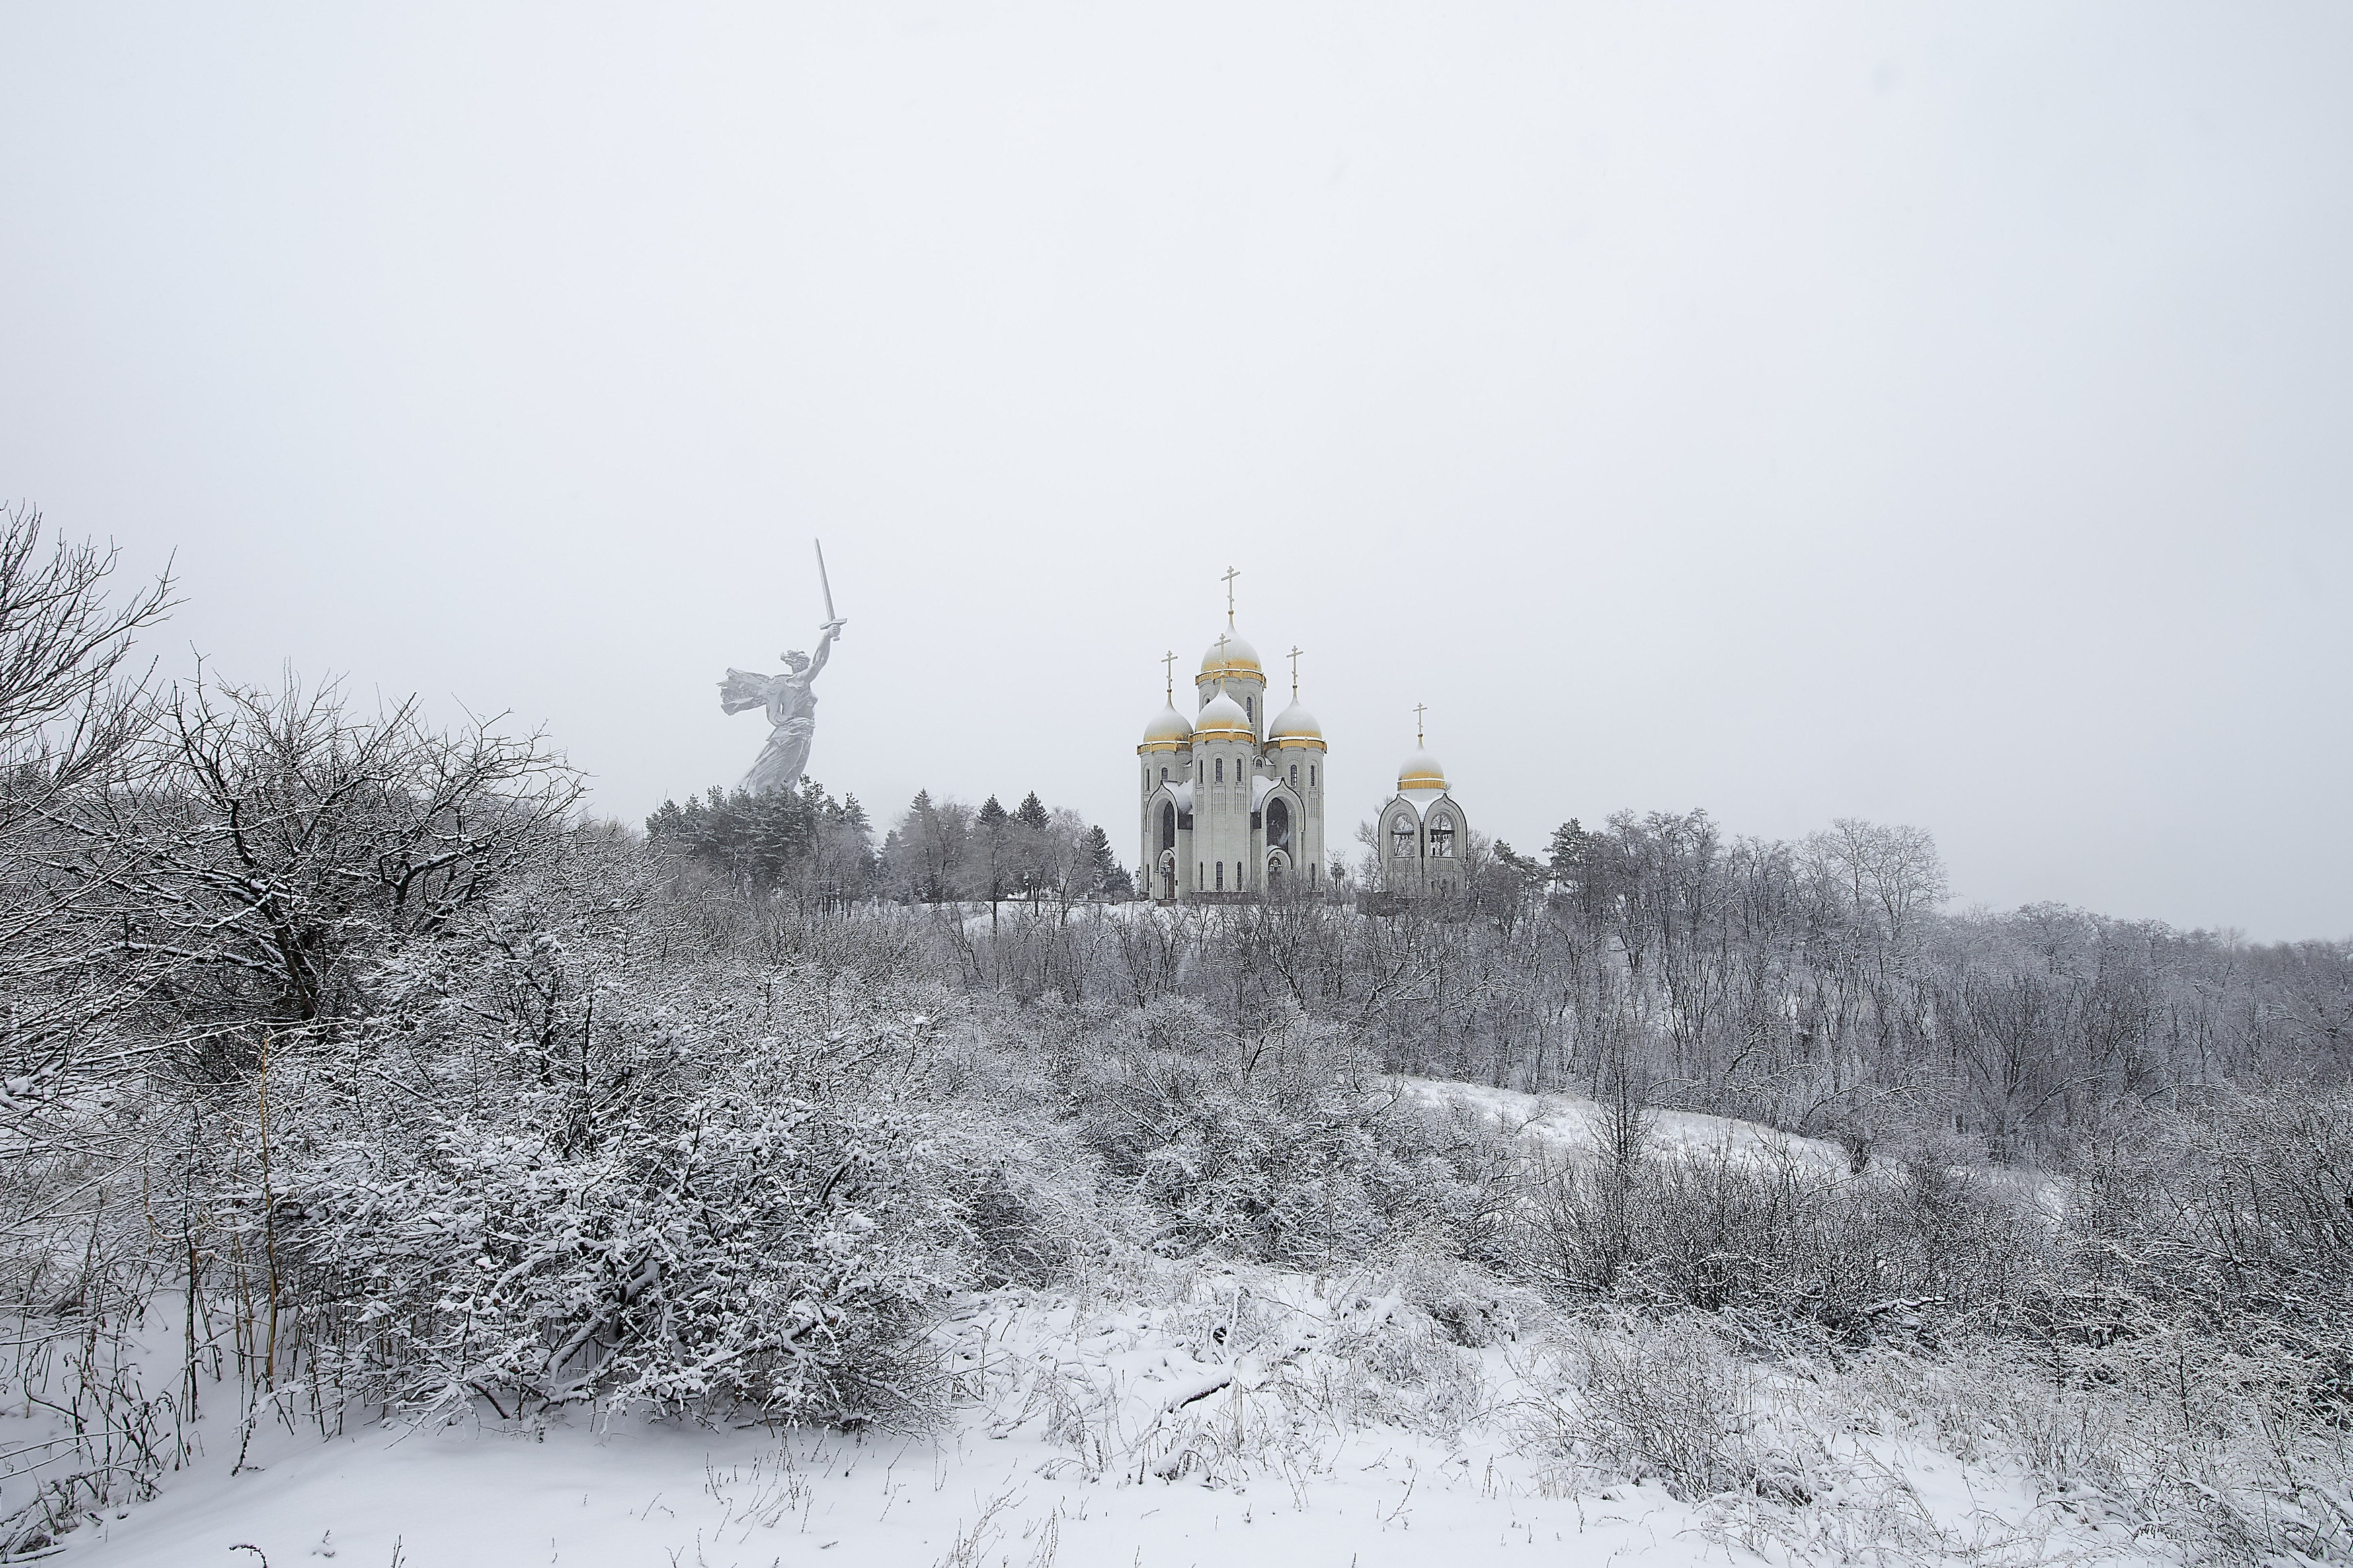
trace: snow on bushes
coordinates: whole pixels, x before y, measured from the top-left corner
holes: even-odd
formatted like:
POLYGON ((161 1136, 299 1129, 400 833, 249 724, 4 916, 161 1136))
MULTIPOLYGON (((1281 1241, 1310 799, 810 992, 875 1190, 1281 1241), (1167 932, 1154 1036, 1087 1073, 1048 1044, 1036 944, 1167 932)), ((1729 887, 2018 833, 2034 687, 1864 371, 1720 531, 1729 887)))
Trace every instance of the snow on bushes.
POLYGON ((1209 1249, 1229 1256, 1310 1267, 1355 1257, 1426 1226, 1452 1227, 1475 1209, 1472 1193, 1416 1115, 1399 1112, 1397 1095, 1341 1026, 1291 1010, 1256 1030, 1238 1031, 1188 999, 1166 997, 1128 1011, 1039 1008, 1050 1072, 1110 1180, 1127 1184, 1166 1216, 1156 1242, 1165 1250, 1209 1249))
POLYGON ((926 1089, 932 1025, 914 997, 868 984, 720 963, 642 970, 606 947, 533 942, 404 976, 405 995, 353 1042, 290 1073, 296 1131, 280 1146, 273 1242, 288 1283, 293 1339, 309 1348, 317 1377, 359 1401, 430 1415, 478 1408, 513 1417, 567 1405, 687 1412, 741 1405, 795 1419, 886 1419, 909 1415, 931 1398, 911 1358, 929 1301, 967 1279, 974 1239, 926 1089), (544 1004, 518 1013, 506 1005, 519 995, 544 1004))

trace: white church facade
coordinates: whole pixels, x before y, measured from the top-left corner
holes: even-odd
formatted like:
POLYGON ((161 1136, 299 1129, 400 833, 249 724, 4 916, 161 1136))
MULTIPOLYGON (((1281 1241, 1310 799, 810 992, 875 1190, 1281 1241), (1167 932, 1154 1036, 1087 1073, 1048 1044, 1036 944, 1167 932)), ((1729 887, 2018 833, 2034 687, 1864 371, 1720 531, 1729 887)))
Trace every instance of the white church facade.
MULTIPOLYGON (((1297 648, 1292 649, 1292 697, 1281 713, 1268 716, 1267 677, 1256 649, 1233 628, 1230 603, 1228 627, 1207 650, 1196 673, 1193 717, 1181 712, 1173 699, 1173 652, 1164 709, 1147 724, 1138 752, 1141 890, 1160 903, 1242 901, 1275 894, 1324 891, 1329 885, 1325 849, 1328 748, 1318 721, 1298 700, 1297 648)), ((1462 892, 1470 827, 1435 758, 1419 749, 1400 771, 1395 794, 1380 815, 1379 886, 1385 893, 1441 897, 1462 892)))
POLYGON ((1280 715, 1268 717, 1266 676, 1256 649, 1232 628, 1230 625, 1205 654, 1195 679, 1197 713, 1188 720, 1173 702, 1173 667, 1166 707, 1149 723, 1139 747, 1141 860, 1150 898, 1161 902, 1230 901, 1324 885, 1324 837, 1326 748, 1320 725, 1297 700, 1295 649, 1292 700, 1280 715))

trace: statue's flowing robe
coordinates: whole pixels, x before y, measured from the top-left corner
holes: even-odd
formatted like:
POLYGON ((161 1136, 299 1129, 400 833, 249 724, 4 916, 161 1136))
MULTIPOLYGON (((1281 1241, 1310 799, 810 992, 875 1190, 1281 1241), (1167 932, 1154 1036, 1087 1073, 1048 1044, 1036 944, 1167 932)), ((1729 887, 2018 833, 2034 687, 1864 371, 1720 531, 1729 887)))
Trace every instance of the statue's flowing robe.
POLYGON ((815 694, 803 683, 788 676, 772 677, 730 668, 721 686, 723 710, 731 714, 753 708, 769 708, 772 727, 768 739, 738 788, 754 793, 797 790, 805 773, 813 741, 815 694))

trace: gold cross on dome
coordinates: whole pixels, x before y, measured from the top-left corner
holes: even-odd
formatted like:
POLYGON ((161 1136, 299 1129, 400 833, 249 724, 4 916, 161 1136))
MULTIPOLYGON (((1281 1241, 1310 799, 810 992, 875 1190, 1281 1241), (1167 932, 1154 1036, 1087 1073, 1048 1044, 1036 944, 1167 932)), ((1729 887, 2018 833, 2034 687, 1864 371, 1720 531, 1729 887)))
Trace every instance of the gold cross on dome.
POLYGON ((1417 749, 1423 748, 1426 744, 1423 735, 1423 720, 1426 705, 1418 703, 1414 710, 1417 716, 1417 749))
POLYGON ((1215 645, 1218 651, 1218 671, 1221 677, 1226 671, 1228 663, 1226 650, 1230 638, 1226 635, 1221 633, 1215 645))
POLYGON ((1164 657, 1164 664, 1166 668, 1166 700, 1173 707, 1173 666, 1176 657, 1172 648, 1164 657))
POLYGON ((1298 697, 1298 659, 1303 650, 1295 645, 1287 654, 1292 663, 1292 689, 1293 701, 1296 703, 1298 697))
POLYGON ((1237 568, 1229 566, 1222 580, 1226 582, 1229 593, 1229 629, 1234 626, 1234 580, 1240 575, 1237 568))

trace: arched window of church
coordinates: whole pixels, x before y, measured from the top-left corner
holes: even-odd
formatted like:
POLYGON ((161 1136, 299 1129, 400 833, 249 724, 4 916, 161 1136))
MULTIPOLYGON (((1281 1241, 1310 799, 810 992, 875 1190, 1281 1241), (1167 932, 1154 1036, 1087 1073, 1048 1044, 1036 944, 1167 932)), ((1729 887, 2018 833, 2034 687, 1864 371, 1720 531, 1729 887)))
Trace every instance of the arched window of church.
POLYGON ((1216 864, 1216 889, 1221 891, 1225 889, 1225 863, 1221 861, 1216 864))
POLYGON ((1268 802, 1264 817, 1267 847, 1287 849, 1291 842, 1291 817, 1286 804, 1281 798, 1268 802))
POLYGON ((1316 768, 1314 764, 1310 764, 1309 771, 1309 782, 1311 788, 1316 784, 1316 768))
POLYGON ((1223 784, 1225 775, 1222 757, 1216 760, 1215 768, 1216 782, 1223 784))
POLYGON ((1293 788, 1297 788, 1299 769, 1298 765, 1294 763, 1289 766, 1289 783, 1293 788))
POLYGON ((1159 849, 1164 852, 1174 848, 1176 825, 1173 804, 1165 802, 1160 814, 1159 831, 1159 849))
POLYGON ((1167 768, 1164 767, 1160 769, 1160 782, 1164 784, 1168 782, 1168 772, 1167 768))
POLYGON ((1430 852, 1434 858, 1450 858, 1454 855, 1454 824, 1451 816, 1441 813, 1432 818, 1430 830, 1430 852))
POLYGON ((1413 818, 1401 811, 1392 820, 1393 858, 1412 858, 1415 853, 1415 828, 1413 818))
POLYGON ((1245 696, 1246 717, 1254 724, 1255 723, 1254 697, 1245 696))

